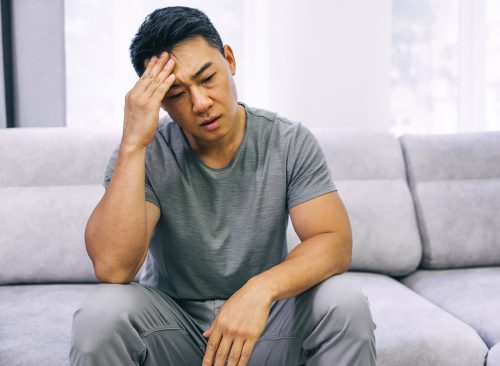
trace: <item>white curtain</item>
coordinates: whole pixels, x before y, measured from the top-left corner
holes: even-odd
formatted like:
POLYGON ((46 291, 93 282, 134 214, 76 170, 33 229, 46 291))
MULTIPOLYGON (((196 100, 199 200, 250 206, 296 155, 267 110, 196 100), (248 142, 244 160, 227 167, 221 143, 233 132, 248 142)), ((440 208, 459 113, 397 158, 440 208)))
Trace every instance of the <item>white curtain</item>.
POLYGON ((447 133, 492 130, 500 130, 500 25, 500 8, 498 0, 400 0, 392 2, 391 130, 396 134, 411 133, 447 133))

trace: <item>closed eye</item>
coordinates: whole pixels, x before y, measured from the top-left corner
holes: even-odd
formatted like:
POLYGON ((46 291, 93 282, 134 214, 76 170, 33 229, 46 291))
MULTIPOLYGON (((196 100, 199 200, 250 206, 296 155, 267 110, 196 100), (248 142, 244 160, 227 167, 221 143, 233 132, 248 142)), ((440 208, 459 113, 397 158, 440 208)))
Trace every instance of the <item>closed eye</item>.
POLYGON ((185 93, 183 92, 170 96, 167 96, 167 99, 173 99, 177 98, 183 94, 185 93))
POLYGON ((212 79, 216 73, 214 73, 212 74, 206 78, 202 80, 203 83, 208 82, 211 80, 212 80, 212 79))

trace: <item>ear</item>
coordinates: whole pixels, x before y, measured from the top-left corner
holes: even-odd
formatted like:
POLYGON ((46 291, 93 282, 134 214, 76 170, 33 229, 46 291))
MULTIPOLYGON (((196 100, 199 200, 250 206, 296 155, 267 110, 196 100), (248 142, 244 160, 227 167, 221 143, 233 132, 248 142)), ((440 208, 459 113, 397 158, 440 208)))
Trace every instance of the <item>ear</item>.
POLYGON ((236 72, 236 63, 235 59, 234 54, 231 47, 228 45, 224 45, 224 52, 226 60, 227 61, 232 74, 234 76, 236 72))

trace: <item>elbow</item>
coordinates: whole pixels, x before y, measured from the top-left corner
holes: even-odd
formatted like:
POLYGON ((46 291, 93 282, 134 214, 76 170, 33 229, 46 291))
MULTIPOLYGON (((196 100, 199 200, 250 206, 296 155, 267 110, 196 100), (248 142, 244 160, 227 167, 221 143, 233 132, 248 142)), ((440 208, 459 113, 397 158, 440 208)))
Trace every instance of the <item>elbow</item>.
POLYGON ((344 258, 345 262, 344 263, 344 272, 346 272, 351 268, 352 262, 352 237, 349 237, 346 241, 346 248, 344 258))
POLYGON ((343 268, 344 268, 343 272, 347 272, 351 267, 352 263, 352 255, 350 255, 346 257, 345 264, 343 268))
POLYGON ((340 272, 337 273, 342 273, 346 272, 351 268, 352 262, 352 235, 346 235, 339 241, 337 236, 337 243, 339 249, 336 251, 338 260, 337 263, 338 266, 336 270, 340 272))
POLYGON ((127 284, 131 283, 134 279, 136 275, 131 275, 129 271, 118 270, 115 268, 106 268, 103 266, 94 265, 94 272, 96 279, 100 282, 112 284, 127 284))
POLYGON ((96 249, 102 247, 99 243, 99 241, 95 234, 95 232, 90 224, 87 224, 85 232, 85 242, 87 253, 93 264, 95 278, 100 282, 114 284, 127 284, 134 280, 135 274, 133 276, 130 270, 123 268, 115 263, 110 262, 104 259, 103 253, 98 253, 96 249))

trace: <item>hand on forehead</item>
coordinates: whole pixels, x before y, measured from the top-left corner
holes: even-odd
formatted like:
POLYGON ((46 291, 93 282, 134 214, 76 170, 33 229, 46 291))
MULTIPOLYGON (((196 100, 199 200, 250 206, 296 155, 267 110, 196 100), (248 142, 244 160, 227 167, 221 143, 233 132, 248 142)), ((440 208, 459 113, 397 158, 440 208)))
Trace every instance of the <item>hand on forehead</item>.
MULTIPOLYGON (((220 52, 216 48, 212 47, 201 37, 197 37, 182 42, 175 46, 173 50, 169 54, 170 58, 174 59, 175 63, 173 72, 176 76, 176 81, 178 82, 185 83, 199 75, 205 70, 211 67, 215 67, 220 62, 224 59, 220 52)), ((149 62, 149 58, 145 60, 145 66, 149 62)))

